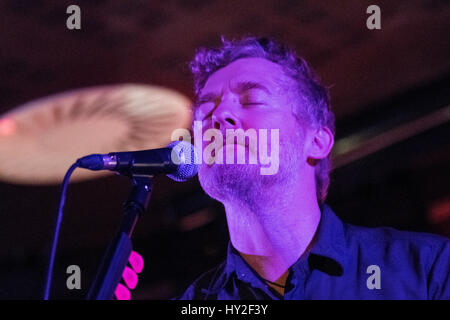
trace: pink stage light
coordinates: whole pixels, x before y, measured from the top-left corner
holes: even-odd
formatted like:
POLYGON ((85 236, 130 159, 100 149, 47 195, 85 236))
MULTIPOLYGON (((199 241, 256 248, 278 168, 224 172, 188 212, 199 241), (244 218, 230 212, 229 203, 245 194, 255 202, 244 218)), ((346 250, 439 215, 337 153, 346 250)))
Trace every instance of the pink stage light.
POLYGON ((122 277, 127 287, 132 290, 136 288, 138 281, 138 277, 135 271, 132 269, 126 266, 122 275, 122 277))
POLYGON ((127 287, 126 288, 123 284, 119 283, 115 291, 115 296, 117 300, 131 300, 131 294, 127 287))
POLYGON ((144 266, 144 260, 142 256, 135 251, 132 251, 129 257, 129 262, 131 266, 136 273, 140 273, 142 270, 144 266))

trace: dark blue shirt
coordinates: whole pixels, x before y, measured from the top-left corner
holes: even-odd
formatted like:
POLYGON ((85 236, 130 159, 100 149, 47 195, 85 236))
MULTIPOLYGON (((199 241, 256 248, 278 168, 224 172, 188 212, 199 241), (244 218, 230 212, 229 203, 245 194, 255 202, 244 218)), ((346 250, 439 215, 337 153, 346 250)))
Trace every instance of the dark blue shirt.
POLYGON ((263 279, 250 267, 230 243, 226 260, 222 264, 199 277, 178 299, 198 300, 209 299, 230 300, 247 299, 284 299, 289 300, 312 299, 450 299, 450 240, 436 235, 423 233, 400 231, 390 228, 365 228, 343 223, 327 205, 323 207, 316 241, 309 252, 302 255, 291 267, 283 296, 267 285, 263 279))

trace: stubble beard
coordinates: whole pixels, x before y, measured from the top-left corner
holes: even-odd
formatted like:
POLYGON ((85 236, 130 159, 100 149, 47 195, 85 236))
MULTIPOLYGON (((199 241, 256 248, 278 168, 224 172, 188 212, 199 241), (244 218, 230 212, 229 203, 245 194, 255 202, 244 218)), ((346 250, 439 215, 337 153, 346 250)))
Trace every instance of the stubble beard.
POLYGON ((299 156, 293 141, 289 140, 284 144, 280 140, 280 150, 279 169, 277 173, 272 175, 262 175, 260 171, 261 165, 257 164, 214 164, 212 165, 202 164, 199 169, 198 175, 201 186, 208 195, 224 204, 231 203, 246 207, 255 212, 259 211, 276 199, 280 194, 290 187, 296 168, 298 168, 299 156))

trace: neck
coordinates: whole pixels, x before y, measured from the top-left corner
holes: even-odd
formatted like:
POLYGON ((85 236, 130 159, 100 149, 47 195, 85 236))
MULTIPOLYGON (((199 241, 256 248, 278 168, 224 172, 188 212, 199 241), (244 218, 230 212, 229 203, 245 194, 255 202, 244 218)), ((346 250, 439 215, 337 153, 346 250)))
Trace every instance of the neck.
POLYGON ((224 202, 230 238, 234 247, 251 267, 263 278, 283 285, 287 277, 289 267, 296 262, 311 244, 320 220, 320 209, 315 194, 311 194, 310 190, 302 190, 301 186, 297 188, 288 188, 295 191, 281 194, 270 190, 265 194, 260 194, 257 198, 262 200, 256 205, 248 202, 224 202))

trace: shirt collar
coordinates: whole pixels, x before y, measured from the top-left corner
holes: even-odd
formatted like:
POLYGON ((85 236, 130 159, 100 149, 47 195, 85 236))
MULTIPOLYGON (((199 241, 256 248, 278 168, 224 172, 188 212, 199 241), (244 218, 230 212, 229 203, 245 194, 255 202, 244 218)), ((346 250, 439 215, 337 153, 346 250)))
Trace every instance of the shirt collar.
POLYGON ((345 238, 344 225, 340 219, 336 215, 329 206, 324 204, 321 208, 321 218, 317 232, 316 243, 313 244, 311 252, 318 255, 326 256, 344 265, 346 256, 345 251, 345 238))
POLYGON ((324 204, 321 208, 321 220, 318 227, 316 240, 311 249, 308 259, 309 269, 317 269, 330 275, 335 276, 339 276, 343 274, 344 270, 343 271, 348 256, 345 251, 345 242, 346 244, 344 225, 340 219, 336 215, 329 206, 324 204))

